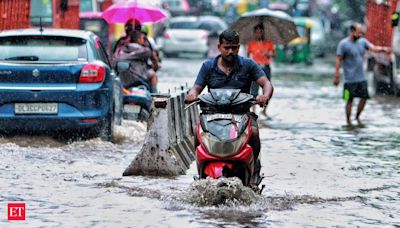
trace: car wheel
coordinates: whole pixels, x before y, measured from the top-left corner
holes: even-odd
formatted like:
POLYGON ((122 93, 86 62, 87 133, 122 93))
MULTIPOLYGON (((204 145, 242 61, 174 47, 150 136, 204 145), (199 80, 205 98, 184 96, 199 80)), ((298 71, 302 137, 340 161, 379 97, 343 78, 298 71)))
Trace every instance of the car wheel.
POLYGON ((99 135, 102 140, 112 142, 113 140, 114 135, 114 131, 115 125, 114 127, 115 121, 115 117, 112 113, 108 114, 106 118, 104 119, 99 132, 99 135))
POLYGON ((115 93, 114 98, 114 109, 115 121, 114 121, 116 125, 122 125, 122 115, 123 103, 122 86, 120 85, 121 86, 114 85, 114 89, 115 93))
POLYGON ((122 96, 120 96, 121 99, 118 101, 119 105, 114 107, 114 122, 115 124, 120 126, 122 125, 122 96))

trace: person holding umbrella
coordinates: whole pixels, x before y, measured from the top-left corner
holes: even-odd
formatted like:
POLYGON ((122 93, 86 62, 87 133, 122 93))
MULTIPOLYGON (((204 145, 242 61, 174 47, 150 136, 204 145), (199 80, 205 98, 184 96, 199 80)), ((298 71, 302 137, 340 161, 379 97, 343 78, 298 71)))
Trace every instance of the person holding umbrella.
POLYGON ((136 20, 131 19, 127 21, 124 26, 125 32, 125 36, 120 37, 115 44, 113 50, 112 49, 113 55, 113 66, 115 67, 116 62, 115 61, 116 55, 117 57, 119 53, 123 47, 130 43, 131 39, 130 39, 133 32, 136 31, 141 31, 142 26, 140 22, 137 20, 136 20))
POLYGON ((137 43, 137 41, 132 40, 132 37, 136 37, 138 33, 142 33, 144 38, 144 42, 142 45, 139 41, 139 44, 150 49, 151 53, 150 57, 146 59, 147 65, 149 66, 146 75, 149 75, 150 87, 150 93, 157 93, 158 91, 157 89, 158 77, 156 73, 156 70, 161 67, 159 60, 155 53, 154 46, 152 46, 147 36, 147 33, 142 31, 142 24, 136 19, 129 19, 125 24, 125 36, 121 37, 117 42, 114 48, 113 53, 113 60, 115 67, 117 60, 121 60, 120 56, 123 52, 127 50, 126 47, 130 46, 129 43, 137 43))
MULTIPOLYGON (((254 40, 249 41, 247 45, 247 56, 253 59, 257 64, 261 66, 266 75, 269 80, 271 80, 271 70, 270 66, 272 59, 276 54, 273 41, 272 40, 268 40, 264 38, 264 25, 261 23, 258 24, 253 27, 254 40)), ((251 86, 251 94, 256 97, 259 93, 259 88, 258 84, 253 82, 251 86)), ((266 116, 266 108, 265 106, 262 113, 266 116)), ((253 112, 255 111, 255 107, 253 107, 253 112)))
MULTIPOLYGON (((144 81, 144 84, 147 84, 152 81, 148 69, 147 64, 147 60, 151 57, 151 52, 150 48, 145 46, 145 35, 140 31, 135 31, 130 34, 129 38, 129 42, 124 45, 119 49, 115 56, 116 61, 125 61, 130 63, 129 69, 121 73, 120 77, 121 77, 122 86, 125 88, 129 88, 135 85, 139 82, 144 81)), ((150 85, 150 89, 154 85, 150 85)))
MULTIPOLYGON (((261 107, 267 105, 273 94, 273 87, 260 66, 250 58, 238 55, 240 45, 239 42, 239 33, 234 30, 229 29, 222 32, 219 36, 219 43, 217 46, 220 53, 216 58, 206 60, 203 64, 197 76, 195 83, 188 93, 185 98, 185 102, 188 103, 194 102, 206 86, 210 89, 226 88, 235 89, 239 89, 245 93, 250 93, 250 86, 252 81, 254 81, 263 88, 263 93, 255 98, 257 102, 261 107)), ((249 116, 252 120, 252 133, 250 143, 254 152, 254 160, 256 161, 255 170, 256 175, 259 175, 261 167, 259 159, 258 159, 261 145, 260 142, 257 120, 257 115, 249 110, 249 116)), ((199 142, 195 142, 195 146, 197 146, 199 142)))

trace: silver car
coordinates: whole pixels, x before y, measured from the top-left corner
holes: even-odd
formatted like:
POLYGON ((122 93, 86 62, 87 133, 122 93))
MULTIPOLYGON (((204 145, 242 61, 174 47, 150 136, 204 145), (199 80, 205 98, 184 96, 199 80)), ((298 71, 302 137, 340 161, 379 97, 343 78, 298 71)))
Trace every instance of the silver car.
POLYGON ((217 17, 208 16, 194 17, 183 16, 179 17, 175 17, 170 19, 168 23, 162 39, 161 40, 161 44, 163 53, 165 57, 176 55, 183 53, 197 53, 203 55, 204 57, 208 57, 209 49, 209 41, 210 37, 214 37, 227 28, 227 24, 217 17))

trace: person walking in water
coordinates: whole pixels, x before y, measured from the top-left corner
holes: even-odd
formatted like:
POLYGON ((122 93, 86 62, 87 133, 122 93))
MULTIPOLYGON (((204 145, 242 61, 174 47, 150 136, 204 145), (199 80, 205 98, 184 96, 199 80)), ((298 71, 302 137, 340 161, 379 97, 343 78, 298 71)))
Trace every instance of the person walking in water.
POLYGON ((360 116, 366 104, 367 99, 369 99, 367 80, 363 67, 363 62, 366 51, 379 52, 385 52, 389 53, 391 50, 389 47, 377 46, 373 44, 366 39, 362 37, 362 25, 359 23, 353 23, 350 27, 350 32, 349 36, 341 40, 337 46, 335 75, 332 83, 336 86, 340 84, 340 69, 343 65, 344 78, 345 82, 344 81, 343 99, 347 102, 345 108, 346 118, 348 126, 352 126, 351 115, 352 106, 353 102, 353 98, 360 98, 360 102, 358 104, 355 118, 360 125, 361 123, 360 116))

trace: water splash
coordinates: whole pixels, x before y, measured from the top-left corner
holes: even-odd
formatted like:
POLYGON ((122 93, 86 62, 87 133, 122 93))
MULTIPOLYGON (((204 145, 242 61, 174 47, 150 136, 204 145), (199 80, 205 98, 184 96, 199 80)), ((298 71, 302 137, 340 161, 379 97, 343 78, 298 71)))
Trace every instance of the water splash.
POLYGON ((220 178, 216 180, 209 178, 196 181, 191 184, 185 196, 185 200, 189 203, 201 206, 210 206, 224 204, 242 204, 249 205, 256 202, 260 197, 251 189, 245 186, 243 186, 242 181, 238 178, 234 177, 232 178, 220 178))
POLYGON ((115 143, 120 144, 122 144, 123 141, 127 141, 132 142, 138 144, 142 142, 145 135, 147 126, 146 123, 139 122, 126 120, 123 120, 122 125, 120 126, 115 126, 115 130, 114 139, 115 143))

